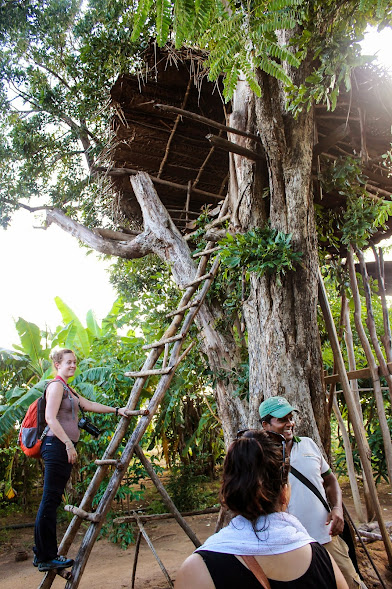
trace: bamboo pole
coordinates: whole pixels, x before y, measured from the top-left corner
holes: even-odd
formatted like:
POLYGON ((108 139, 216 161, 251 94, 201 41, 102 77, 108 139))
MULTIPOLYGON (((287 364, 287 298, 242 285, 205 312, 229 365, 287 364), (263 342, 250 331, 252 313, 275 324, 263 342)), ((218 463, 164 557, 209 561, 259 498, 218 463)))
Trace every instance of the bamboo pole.
POLYGON ((363 511, 359 490, 356 478, 355 470, 351 446, 347 430, 338 406, 336 398, 333 399, 333 410, 336 418, 339 424, 345 450, 347 468, 350 484, 354 505, 358 520, 361 522, 367 521, 363 511))
POLYGON ((391 332, 386 296, 384 274, 384 264, 382 248, 379 248, 379 255, 373 243, 372 245, 371 245, 375 260, 376 273, 378 282, 378 292, 381 300, 383 317, 384 333, 380 338, 384 346, 387 362, 392 362, 391 336, 391 332))
POLYGON ((389 371, 378 340, 373 311, 372 299, 367 270, 362 251, 357 248, 356 253, 359 260, 366 303, 367 313, 367 317, 366 321, 373 346, 383 375, 387 382, 389 390, 391 402, 392 404, 392 377, 389 371))
MULTIPOLYGON (((356 366, 353 338, 350 319, 349 305, 346 295, 343 293, 342 300, 342 316, 344 328, 344 336, 348 359, 348 365, 351 372, 347 374, 350 381, 350 385, 352 389, 359 417, 363 423, 363 417, 360 399, 357 379, 355 378, 351 380, 350 377, 350 373, 355 372, 356 366)), ((362 463, 360 459, 364 495, 367 517, 367 521, 374 519, 374 510, 370 496, 367 482, 362 463)))
POLYGON ((354 314, 355 325, 371 371, 374 389, 374 395, 376 402, 379 423, 383 439, 387 468, 390 485, 392 486, 392 445, 389 428, 385 413, 384 404, 379 375, 376 362, 372 352, 371 347, 362 324, 361 317, 361 304, 355 270, 352 247, 350 245, 347 258, 350 276, 351 289, 355 307, 354 314))
POLYGON ((179 340, 183 337, 181 333, 177 335, 170 338, 166 338, 166 339, 154 342, 151 344, 146 345, 142 346, 143 351, 144 350, 149 350, 167 344, 172 343, 179 340))
POLYGON ((359 417, 354 399, 349 384, 343 358, 341 351, 333 318, 321 273, 319 271, 319 299, 327 329, 337 368, 340 375, 343 390, 350 417, 354 430, 359 452, 364 468, 375 510, 377 519, 387 555, 389 565, 392 566, 392 544, 384 522, 371 467, 370 460, 371 452, 366 437, 366 433, 362 422, 359 417))

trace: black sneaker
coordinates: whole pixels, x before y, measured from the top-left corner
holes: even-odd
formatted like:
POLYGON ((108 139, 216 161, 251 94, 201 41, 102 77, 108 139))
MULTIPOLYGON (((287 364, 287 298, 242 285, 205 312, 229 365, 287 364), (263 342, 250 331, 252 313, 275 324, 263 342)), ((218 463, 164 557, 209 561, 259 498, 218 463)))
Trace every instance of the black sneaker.
POLYGON ((38 568, 40 572, 44 572, 55 569, 61 569, 71 567, 74 563, 74 559, 69 559, 63 556, 57 556, 56 558, 46 562, 42 562, 38 564, 38 568))
POLYGON ((35 554, 33 560, 33 565, 34 567, 38 567, 39 566, 39 562, 37 557, 35 554))

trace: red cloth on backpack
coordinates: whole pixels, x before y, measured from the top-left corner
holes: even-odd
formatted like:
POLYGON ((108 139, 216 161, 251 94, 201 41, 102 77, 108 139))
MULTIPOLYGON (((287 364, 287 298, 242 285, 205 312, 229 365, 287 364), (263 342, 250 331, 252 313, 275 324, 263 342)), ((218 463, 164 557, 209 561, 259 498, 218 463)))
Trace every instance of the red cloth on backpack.
POLYGON ((35 458, 40 458, 40 453, 43 436, 42 435, 46 426, 45 415, 46 403, 46 387, 43 395, 37 399, 30 405, 24 418, 21 424, 19 435, 19 443, 22 450, 26 455, 35 458))

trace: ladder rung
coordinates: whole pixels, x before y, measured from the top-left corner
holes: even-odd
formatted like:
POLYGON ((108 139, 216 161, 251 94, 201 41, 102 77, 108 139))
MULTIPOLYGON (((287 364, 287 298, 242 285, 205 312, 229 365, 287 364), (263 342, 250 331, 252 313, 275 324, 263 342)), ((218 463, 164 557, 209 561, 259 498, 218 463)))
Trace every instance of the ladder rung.
POLYGON ((197 300, 194 301, 189 303, 183 307, 176 309, 178 310, 173 311, 166 315, 166 318, 169 318, 176 315, 180 314, 193 307, 199 305, 199 301, 197 300))
POLYGON ((220 247, 215 247, 210 249, 195 253, 192 257, 196 258, 211 254, 212 253, 220 250, 222 248, 220 247))
POLYGON ((87 512, 81 508, 71 505, 65 505, 64 508, 65 511, 70 512, 82 519, 83 519, 94 522, 99 522, 101 518, 99 514, 95 513, 91 513, 87 512))
POLYGON ((128 372, 124 373, 125 376, 130 377, 140 377, 156 375, 162 375, 170 373, 173 368, 172 366, 163 369, 159 369, 147 370, 143 372, 128 372))
POLYGON ((118 460, 114 459, 97 459, 93 462, 97 465, 116 465, 120 462, 118 460))
POLYGON ((56 569, 56 574, 67 580, 69 580, 70 579, 72 574, 71 570, 60 569, 56 569))
POLYGON ((184 290, 189 287, 199 283, 207 279, 212 277, 212 275, 213 274, 209 273, 199 277, 193 281, 181 287, 182 290, 184 290))
POLYGON ((163 345, 177 341, 183 338, 182 333, 177 335, 169 338, 154 342, 151 344, 145 345, 141 348, 144 350, 147 350, 159 347, 163 345))

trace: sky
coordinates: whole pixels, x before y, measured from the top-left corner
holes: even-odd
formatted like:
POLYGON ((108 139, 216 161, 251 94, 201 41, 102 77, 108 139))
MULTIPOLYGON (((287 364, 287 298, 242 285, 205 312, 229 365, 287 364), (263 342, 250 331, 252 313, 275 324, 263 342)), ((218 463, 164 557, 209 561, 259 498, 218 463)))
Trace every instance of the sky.
POLYGON ((107 270, 110 262, 100 259, 95 252, 88 254, 87 248, 79 246, 79 242, 69 234, 53 224, 46 230, 34 228, 42 225, 42 216, 36 218, 29 212, 21 210, 15 214, 10 228, 5 231, 0 228, 0 273, 2 286, 0 290, 0 348, 12 349, 12 345, 20 342, 14 323, 19 317, 36 324, 43 330, 46 326, 53 329, 63 322, 54 300, 57 295, 73 310, 84 325, 87 311, 91 308, 99 321, 108 314, 116 298, 116 292, 110 284, 107 270))
MULTIPOLYGON (((33 228, 42 225, 42 219, 20 209, 14 216, 10 228, 5 231, 0 228, 0 274, 1 278, 0 301, 0 348, 12 349, 13 345, 20 342, 14 323, 19 317, 36 324, 41 328, 47 327, 54 330, 56 326, 61 324, 61 316, 53 299, 58 296, 74 311, 84 325, 87 311, 92 309, 99 321, 109 313, 117 294, 110 284, 108 271, 109 262, 103 260, 94 252, 88 254, 87 249, 80 246, 77 240, 53 224, 46 230, 33 228)), ((392 30, 385 29, 380 34, 373 30, 367 34, 362 45, 364 54, 374 55, 377 51, 377 60, 392 72, 392 30)))

